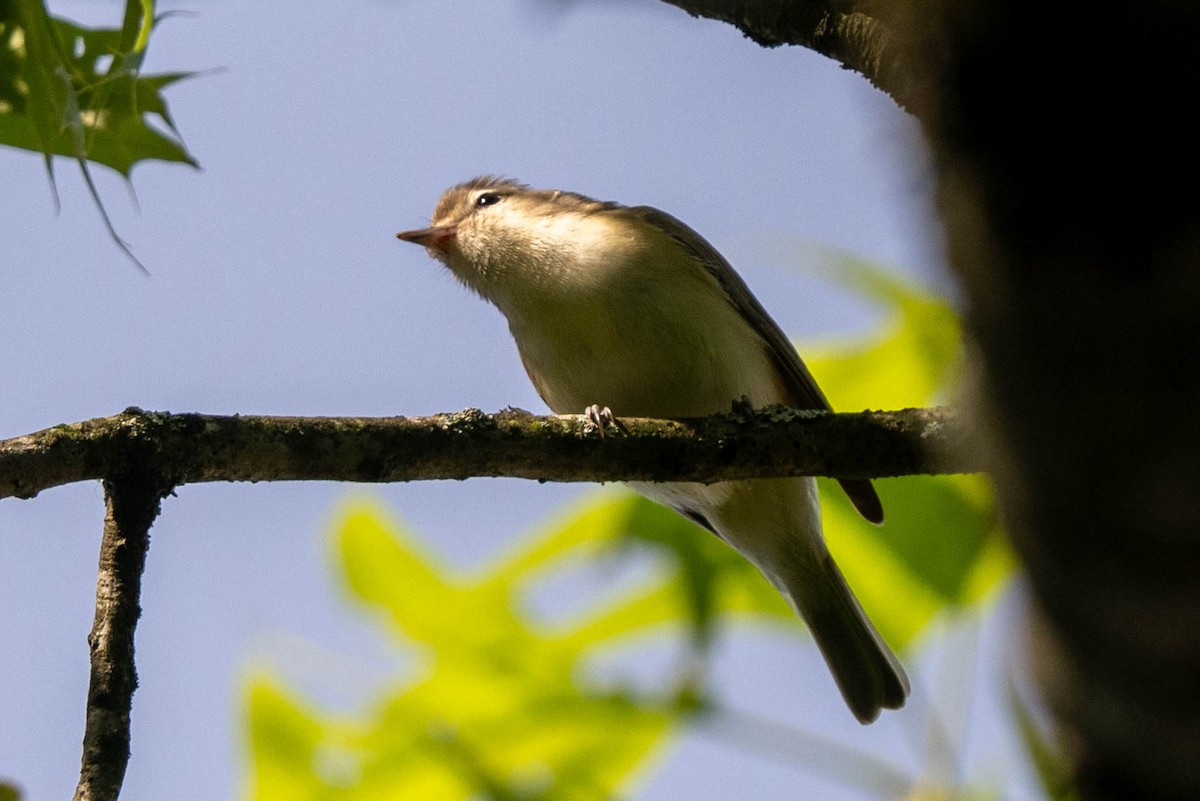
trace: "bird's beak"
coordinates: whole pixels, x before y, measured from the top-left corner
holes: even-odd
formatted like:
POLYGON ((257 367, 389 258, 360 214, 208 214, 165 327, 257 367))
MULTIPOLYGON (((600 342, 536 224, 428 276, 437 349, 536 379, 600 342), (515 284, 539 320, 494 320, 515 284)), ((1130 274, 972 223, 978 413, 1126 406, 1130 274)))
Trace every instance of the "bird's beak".
POLYGON ((456 237, 456 228, 452 226, 438 226, 428 228, 401 232, 396 235, 399 239, 445 253, 450 242, 456 237))

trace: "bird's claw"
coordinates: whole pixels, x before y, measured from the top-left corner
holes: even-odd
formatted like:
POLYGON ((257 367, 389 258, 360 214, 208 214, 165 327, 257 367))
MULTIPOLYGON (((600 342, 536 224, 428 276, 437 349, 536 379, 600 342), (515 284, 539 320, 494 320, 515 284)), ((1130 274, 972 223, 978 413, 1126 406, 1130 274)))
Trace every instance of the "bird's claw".
POLYGON ((601 407, 597 404, 592 404, 583 411, 583 415, 587 423, 597 429, 600 437, 604 437, 606 426, 619 426, 610 408, 606 407, 601 407))
POLYGON ((736 415, 747 416, 753 414, 754 408, 748 396, 743 395, 733 401, 731 405, 731 412, 736 415))

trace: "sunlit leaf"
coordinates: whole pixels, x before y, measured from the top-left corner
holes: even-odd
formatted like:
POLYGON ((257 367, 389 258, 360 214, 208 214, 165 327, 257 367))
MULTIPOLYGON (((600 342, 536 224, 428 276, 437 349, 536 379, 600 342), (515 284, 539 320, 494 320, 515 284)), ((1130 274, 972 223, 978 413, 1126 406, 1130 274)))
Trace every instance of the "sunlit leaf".
MULTIPOLYGON (((371 503, 346 508, 335 529, 335 548, 348 590, 356 601, 376 612, 402 647, 420 646, 426 658, 420 670, 366 700, 361 711, 341 717, 310 711, 279 685, 262 685, 251 696, 256 798, 576 799, 588 801, 613 798, 653 757, 679 725, 711 706, 702 679, 685 659, 657 690, 597 683, 591 668, 598 656, 631 639, 661 643, 664 628, 689 637, 693 656, 703 661, 719 626, 748 616, 800 635, 804 630, 794 612, 751 564, 716 537, 671 511, 628 493, 607 489, 518 542, 477 574, 454 574, 417 543, 417 538, 371 503), (580 560, 610 559, 648 550, 654 554, 654 573, 567 620, 538 621, 523 601, 538 583, 576 568, 580 560), (285 776, 274 767, 290 759, 304 763, 285 776)), ((830 547, 880 631, 898 648, 913 642, 942 611, 984 599, 1011 572, 1011 559, 998 533, 990 488, 977 476, 878 481, 889 522, 881 528, 863 522, 833 482, 822 482, 825 525, 830 547)), ((960 349, 957 322, 946 303, 862 264, 843 273, 888 310, 881 335, 825 350, 812 362, 815 374, 842 408, 921 405, 952 396, 960 349)), ((941 790, 930 784, 911 797, 937 798, 941 790)))
POLYGON ((481 576, 450 576, 401 526, 378 509, 362 503, 348 508, 337 526, 335 546, 350 590, 360 602, 379 612, 402 641, 426 644, 429 662, 414 680, 386 691, 359 717, 310 716, 278 686, 250 693, 252 738, 257 756, 283 763, 286 757, 302 761, 306 767, 287 779, 255 764, 256 798, 275 798, 295 791, 296 780, 322 786, 328 798, 518 798, 607 799, 637 770, 642 768, 679 716, 669 700, 639 697, 589 685, 583 668, 598 642, 537 626, 523 616, 517 604, 522 591, 566 540, 573 540, 578 521, 572 521, 529 544, 532 555, 515 554, 481 576), (342 767, 331 777, 330 764, 342 767))
POLYGON ((192 73, 175 73, 146 76, 138 74, 142 50, 132 49, 144 44, 147 31, 140 10, 153 6, 142 0, 129 0, 138 11, 131 32, 121 28, 86 28, 48 14, 43 4, 34 0, 17 0, 0 5, 0 118, 0 144, 42 152, 45 156, 62 155, 109 166, 127 177, 135 164, 148 158, 197 165, 179 139, 161 91, 192 73), (156 118, 161 128, 151 126, 150 117, 156 118))
POLYGON ((667 583, 655 585, 639 594, 631 594, 621 599, 617 604, 600 609, 562 634, 565 643, 576 648, 626 637, 642 635, 663 626, 678 626, 688 620, 687 610, 677 587, 667 583))
POLYGON ((640 497, 630 499, 624 533, 630 539, 670 555, 678 570, 673 584, 689 615, 697 646, 704 647, 712 637, 717 612, 747 612, 792 619, 794 614, 783 599, 747 561, 720 539, 674 512, 640 497))
POLYGON ((161 90, 191 73, 177 73, 143 76, 139 72, 150 31, 155 21, 153 0, 127 0, 123 25, 119 29, 86 28, 49 14, 42 0, 10 0, 0 3, 0 145, 41 152, 53 188, 53 155, 69 156, 75 160, 112 241, 143 271, 147 271, 114 228, 89 169, 92 163, 107 165, 127 178, 136 162, 151 159, 197 165, 184 147, 168 111, 161 90))
POLYGON ((893 409, 924 406, 947 401, 957 388, 961 368, 962 344, 958 316, 948 302, 903 280, 899 276, 862 261, 843 256, 828 271, 838 282, 879 305, 886 314, 879 331, 857 341, 820 345, 802 344, 799 350, 836 410, 893 409))
POLYGON ((315 753, 322 736, 321 726, 312 715, 301 708, 298 702, 289 697, 267 677, 254 677, 249 684, 246 701, 249 718, 249 742, 250 756, 255 767, 251 797, 265 801, 316 798, 319 781, 313 771, 315 753))
MULTIPOLYGON (((876 481, 887 517, 882 527, 869 524, 856 514, 834 482, 821 482, 826 534, 835 556, 871 618, 894 646, 904 647, 946 606, 973 603, 994 589, 1011 573, 1012 562, 999 530, 989 483, 983 476, 909 477, 876 481)), ((841 282, 885 307, 885 320, 879 333, 861 342, 819 348, 801 347, 813 372, 837 409, 921 407, 955 397, 961 361, 961 333, 955 312, 947 302, 879 268, 845 257, 832 272, 841 282)))
POLYGON ((577 556, 581 553, 593 556, 615 546, 624 533, 624 527, 628 516, 629 494, 622 491, 602 491, 554 520, 549 525, 513 546, 508 553, 504 553, 489 573, 490 579, 501 584, 530 579, 537 573, 552 570, 564 560, 577 556))
POLYGON ((434 643, 444 636, 447 622, 457 619, 462 601, 462 594, 419 547, 418 539, 407 535, 397 536, 398 522, 384 520, 376 510, 360 507, 346 515, 336 543, 349 587, 363 602, 378 607, 403 634, 419 642, 434 643))

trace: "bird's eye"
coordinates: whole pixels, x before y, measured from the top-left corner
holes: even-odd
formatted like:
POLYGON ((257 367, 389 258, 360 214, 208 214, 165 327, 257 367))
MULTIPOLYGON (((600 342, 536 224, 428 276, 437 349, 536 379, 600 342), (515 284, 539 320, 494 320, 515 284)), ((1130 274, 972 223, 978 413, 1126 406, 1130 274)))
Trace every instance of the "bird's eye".
POLYGON ((479 207, 484 207, 494 205, 500 202, 503 197, 500 193, 494 192, 484 192, 478 196, 474 204, 479 207))

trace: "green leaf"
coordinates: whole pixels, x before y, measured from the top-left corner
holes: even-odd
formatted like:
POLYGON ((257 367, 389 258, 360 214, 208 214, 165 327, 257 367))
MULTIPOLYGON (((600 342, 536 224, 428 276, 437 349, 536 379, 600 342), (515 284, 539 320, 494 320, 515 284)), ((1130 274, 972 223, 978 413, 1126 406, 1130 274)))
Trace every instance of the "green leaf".
POLYGON ((715 611, 756 611, 791 620, 792 614, 787 606, 748 563, 717 538, 671 511, 625 491, 605 491, 583 504, 502 559, 490 575, 495 582, 530 581, 570 559, 617 552, 634 547, 648 547, 665 558, 671 567, 662 581, 635 592, 579 621, 558 635, 580 645, 646 633, 672 623, 689 621, 695 645, 703 647, 712 635, 715 611))
POLYGON ((246 691, 245 706, 248 712, 249 750, 255 769, 251 797, 265 801, 277 799, 303 799, 317 797, 313 791, 320 783, 313 771, 314 757, 322 737, 321 726, 312 713, 304 709, 269 677, 255 676, 249 680, 246 691))
MULTIPOLYGON (((14 119, 27 125, 30 140, 37 143, 34 148, 42 151, 48 163, 55 143, 62 131, 70 101, 71 87, 63 69, 62 47, 57 38, 53 23, 43 5, 29 0, 17 0, 6 6, 4 39, 11 52, 6 61, 16 67, 13 78, 6 82, 15 92, 14 102, 0 119, 14 119)), ((10 144, 1 131, 0 143, 10 144)))
POLYGON ((531 579, 540 573, 551 570, 562 561, 584 555, 595 555, 616 546, 623 535, 628 512, 629 493, 619 490, 600 490, 590 499, 569 510, 540 531, 518 544, 495 564, 490 573, 492 580, 502 584, 531 579))
POLYGON ((961 369, 961 330, 957 314, 948 302, 881 268, 843 255, 829 272, 840 283, 884 308, 886 319, 879 332, 855 341, 824 345, 804 344, 799 350, 836 410, 894 409, 944 403, 956 393, 961 369))
POLYGON ((150 159, 198 165, 185 149, 168 112, 161 90, 191 73, 140 76, 139 71, 154 21, 152 0, 127 0, 122 29, 89 29, 49 15, 42 0, 5 0, 0 6, 0 145, 42 152, 53 189, 53 155, 74 157, 111 239, 143 272, 147 272, 115 229, 99 195, 89 168, 91 163, 106 165, 128 178, 135 163, 150 159), (149 123, 153 116, 166 132, 149 123))
POLYGON ((628 539, 667 555, 677 567, 672 584, 691 622, 694 645, 702 649, 708 645, 714 633, 716 615, 720 612, 752 613, 792 621, 795 616, 788 605, 751 564, 720 539, 671 510, 640 497, 630 498, 625 528, 628 539))
MULTIPOLYGON (((821 482, 825 530, 832 552, 869 615, 890 643, 901 648, 913 640, 942 609, 976 602, 998 587, 1012 571, 1013 561, 1000 532, 990 485, 984 476, 909 477, 875 481, 886 512, 886 524, 880 528, 863 521, 833 482, 821 482)), ((838 281, 882 305, 886 313, 880 333, 859 341, 821 348, 801 347, 801 353, 817 353, 805 359, 837 409, 921 407, 954 398, 961 368, 961 332, 956 313, 947 302, 893 274, 859 260, 841 257, 833 274, 838 281)))
MULTIPOLYGON (((253 798, 321 798, 374 799, 410 797, 429 799, 609 799, 619 785, 645 766, 680 716, 671 699, 646 698, 589 684, 585 667, 598 643, 563 632, 542 631, 522 615, 516 600, 549 561, 569 552, 563 543, 584 542, 576 518, 543 534, 520 552, 477 576, 451 576, 399 525, 369 503, 348 506, 336 526, 334 544, 349 590, 357 600, 380 612, 400 641, 424 643, 430 658, 420 673, 401 686, 387 687, 361 714, 340 718, 307 710, 278 684, 255 677, 247 696, 253 758, 253 798)), ((592 516, 601 520, 613 512, 606 497, 592 516)))
POLYGON ((149 158, 198 166, 179 138, 162 93, 165 88, 193 73, 177 73, 143 76, 138 73, 152 19, 152 4, 146 0, 129 0, 124 29, 86 28, 64 19, 51 17, 42 3, 35 0, 16 0, 0 7, 0 100, 0 144, 42 152, 48 163, 53 154, 106 165, 128 177, 134 164, 149 158), (148 118, 155 117, 165 130, 152 127, 148 118))
POLYGON ((442 636, 447 620, 456 617, 462 596, 440 572, 429 556, 419 550, 416 539, 408 535, 396 521, 387 520, 375 509, 357 505, 347 513, 340 528, 336 544, 348 587, 360 600, 385 612, 400 632, 418 641, 435 642, 442 636))
POLYGON ((834 481, 820 481, 826 536, 832 553, 872 621, 893 647, 904 648, 944 609, 975 603, 997 588, 1010 575, 1013 563, 990 504, 979 499, 989 497, 987 482, 979 476, 951 476, 943 477, 909 477, 875 482, 888 517, 882 528, 861 519, 834 481))
MULTIPOLYGON (((378 614, 398 643, 421 646, 424 658, 415 674, 380 688, 358 712, 340 717, 308 709, 282 686, 260 680, 249 696, 255 798, 576 799, 590 801, 612 798, 660 752, 674 731, 697 711, 711 709, 702 683, 708 647, 722 621, 748 616, 803 632, 797 616, 759 573, 721 540, 665 508, 630 494, 604 490, 529 536, 475 575, 453 575, 402 526, 370 503, 353 504, 341 514, 333 536, 337 560, 352 598, 378 614), (662 570, 574 619, 549 625, 530 618, 521 601, 534 584, 585 559, 617 555, 634 548, 651 550, 662 570), (590 667, 622 640, 661 634, 664 628, 690 634, 693 653, 667 674, 666 691, 596 685, 590 667)), ((1010 573, 1012 561, 998 531, 990 488, 980 476, 879 481, 889 521, 883 528, 864 523, 833 482, 821 482, 829 546, 880 631, 896 646, 909 645, 942 611, 981 601, 1010 573)), ((957 322, 946 303, 862 264, 843 273, 890 312, 881 336, 831 349, 811 363, 838 404, 869 397, 871 406, 920 405, 951 395, 960 353, 957 322)), ((913 797, 939 797, 933 785, 914 791, 913 797)))

